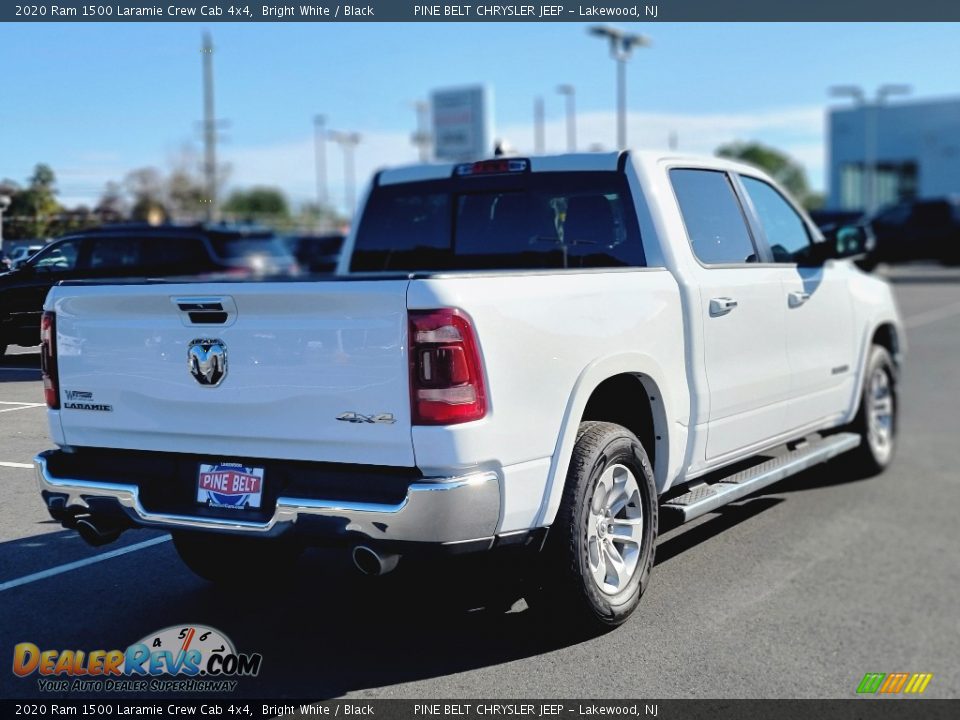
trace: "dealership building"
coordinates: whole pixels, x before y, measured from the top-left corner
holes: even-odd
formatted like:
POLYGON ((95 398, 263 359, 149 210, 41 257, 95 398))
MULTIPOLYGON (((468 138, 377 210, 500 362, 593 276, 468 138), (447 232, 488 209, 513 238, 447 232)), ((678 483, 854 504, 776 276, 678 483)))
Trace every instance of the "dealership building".
POLYGON ((838 210, 863 210, 871 191, 863 172, 872 164, 875 168, 873 208, 877 208, 901 199, 929 198, 960 193, 960 98, 862 105, 848 108, 832 108, 828 114, 828 208, 838 210))

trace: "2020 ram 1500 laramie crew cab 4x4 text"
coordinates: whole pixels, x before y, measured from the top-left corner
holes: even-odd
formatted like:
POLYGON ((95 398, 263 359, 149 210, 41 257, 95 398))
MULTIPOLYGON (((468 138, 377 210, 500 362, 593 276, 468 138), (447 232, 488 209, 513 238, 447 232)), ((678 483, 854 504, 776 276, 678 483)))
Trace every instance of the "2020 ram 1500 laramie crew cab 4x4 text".
POLYGON ((99 544, 134 526, 167 529, 186 564, 209 580, 237 582, 292 563, 304 544, 340 542, 352 550, 358 567, 376 573, 390 570, 401 556, 426 548, 465 552, 522 544, 538 548, 539 600, 591 625, 617 625, 632 613, 649 578, 660 515, 688 520, 843 452, 860 474, 881 471, 892 458, 897 428, 897 383, 903 335, 890 288, 847 260, 859 252, 863 232, 852 227, 827 244, 803 211, 762 171, 721 159, 623 153, 517 158, 393 169, 375 175, 334 277, 212 282, 144 281, 63 283, 50 290, 43 318, 42 358, 50 431, 58 448, 36 457, 41 493, 53 517, 99 544))

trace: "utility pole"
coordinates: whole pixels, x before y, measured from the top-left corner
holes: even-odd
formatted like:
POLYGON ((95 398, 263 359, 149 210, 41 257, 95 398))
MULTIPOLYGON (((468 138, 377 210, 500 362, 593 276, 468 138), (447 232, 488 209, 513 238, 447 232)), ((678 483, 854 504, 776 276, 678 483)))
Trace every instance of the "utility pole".
POLYGON ((542 97, 536 97, 534 103, 534 138, 535 154, 543 154, 545 150, 544 111, 544 102, 542 97))
POLYGON ((429 130, 430 112, 430 104, 426 101, 419 100, 413 103, 417 119, 417 128, 411 138, 412 143, 418 150, 418 155, 420 163, 427 163, 430 159, 433 140, 429 130))
POLYGON ((350 133, 330 131, 329 138, 340 146, 343 153, 346 211, 352 217, 356 208, 355 168, 354 163, 355 148, 361 140, 361 136, 355 132, 350 133))
POLYGON ((214 108, 213 65, 213 53, 214 49, 210 33, 204 33, 203 38, 202 56, 203 62, 203 89, 204 111, 203 129, 204 141, 204 169, 206 192, 206 212, 207 220, 212 222, 218 219, 218 199, 216 145, 217 131, 214 108))
POLYGON ((576 125, 575 102, 575 87, 569 84, 562 84, 557 87, 557 93, 565 96, 566 116, 567 150, 572 153, 576 151, 576 125))
POLYGON ((593 26, 587 30, 590 34, 608 39, 611 57, 616 61, 617 67, 617 145, 619 150, 626 150, 627 142, 626 115, 626 62, 630 58, 635 47, 645 47, 650 45, 650 40, 646 36, 628 33, 619 29, 606 26, 593 26))
POLYGON ((323 208, 328 204, 327 187, 327 176, 325 146, 326 140, 326 134, 325 129, 326 117, 320 113, 314 116, 316 176, 318 212, 322 212, 323 208))

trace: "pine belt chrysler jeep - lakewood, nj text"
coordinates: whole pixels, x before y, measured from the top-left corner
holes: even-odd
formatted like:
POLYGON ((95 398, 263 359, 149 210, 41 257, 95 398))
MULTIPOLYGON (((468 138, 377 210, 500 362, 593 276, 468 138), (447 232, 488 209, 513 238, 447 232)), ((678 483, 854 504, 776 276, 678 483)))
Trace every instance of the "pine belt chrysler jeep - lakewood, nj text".
POLYGON ((457 165, 422 165, 377 173, 332 278, 287 277, 257 281, 189 282, 166 281, 66 282, 51 288, 42 321, 42 365, 50 431, 57 448, 35 458, 40 486, 49 514, 93 543, 108 542, 130 527, 168 529, 182 558, 195 572, 213 581, 237 582, 290 565, 303 545, 341 543, 367 573, 387 572, 405 554, 425 551, 469 552, 525 545, 537 551, 537 603, 591 626, 617 625, 632 613, 649 579, 660 516, 691 519, 843 452, 850 472, 877 473, 891 461, 897 432, 897 382, 904 338, 890 288, 849 261, 862 250, 863 229, 845 228, 828 244, 802 210, 762 171, 716 158, 614 153, 497 159, 457 165))

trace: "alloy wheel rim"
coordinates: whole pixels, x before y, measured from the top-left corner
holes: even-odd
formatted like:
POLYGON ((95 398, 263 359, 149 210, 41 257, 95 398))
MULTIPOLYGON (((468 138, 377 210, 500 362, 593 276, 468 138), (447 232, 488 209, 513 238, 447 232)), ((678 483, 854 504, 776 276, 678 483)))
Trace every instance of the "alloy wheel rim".
POLYGON ((868 438, 872 449, 880 459, 885 459, 889 454, 892 447, 894 428, 894 399, 890 379, 886 371, 882 368, 877 368, 871 377, 869 391, 868 438))
POLYGON ((641 551, 644 526, 644 519, 639 485, 635 476, 630 469, 621 464, 615 464, 605 469, 595 487, 587 516, 587 558, 592 577, 597 586, 604 594, 614 595, 624 590, 637 572, 641 551))

